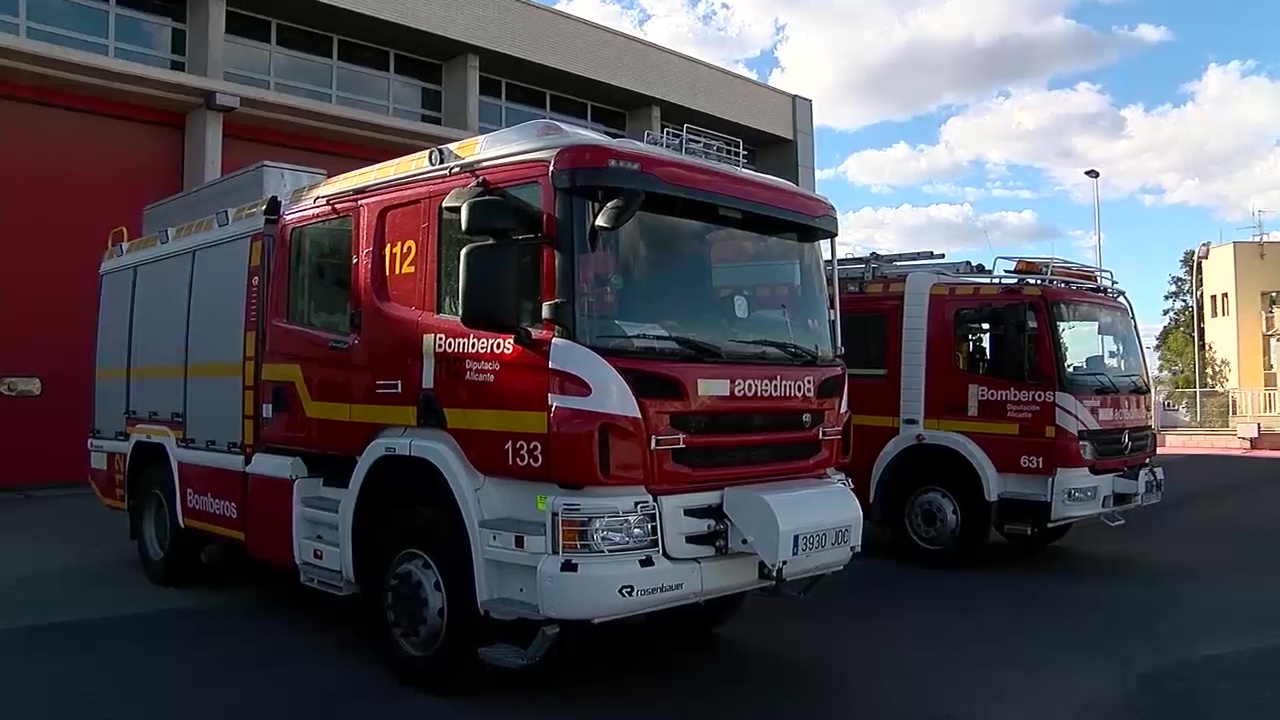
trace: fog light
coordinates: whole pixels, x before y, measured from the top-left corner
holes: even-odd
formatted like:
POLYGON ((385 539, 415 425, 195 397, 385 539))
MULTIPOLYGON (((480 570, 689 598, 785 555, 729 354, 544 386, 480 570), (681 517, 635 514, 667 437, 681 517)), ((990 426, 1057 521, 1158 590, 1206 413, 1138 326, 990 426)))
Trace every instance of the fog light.
POLYGON ((1091 442, 1082 439, 1079 443, 1079 451, 1082 458, 1087 461, 1093 461, 1097 459, 1097 453, 1095 448, 1091 442))
POLYGON ((1066 503, 1086 503, 1093 502, 1097 499, 1098 493, 1098 485, 1069 488, 1064 490, 1064 498, 1066 503))

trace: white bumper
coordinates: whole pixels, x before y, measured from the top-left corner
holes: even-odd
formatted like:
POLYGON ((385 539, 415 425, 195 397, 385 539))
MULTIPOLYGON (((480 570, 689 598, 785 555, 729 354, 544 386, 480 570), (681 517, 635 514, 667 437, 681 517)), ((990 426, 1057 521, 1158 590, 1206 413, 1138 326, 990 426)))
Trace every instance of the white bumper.
POLYGON ((1052 477, 1050 522, 1085 519, 1114 511, 1122 511, 1141 506, 1156 504, 1162 499, 1164 477, 1163 468, 1152 466, 1140 470, 1137 479, 1126 479, 1120 474, 1094 475, 1086 468, 1061 469, 1052 477))
MULTIPOLYGON (((863 525, 862 510, 850 488, 832 480, 806 479, 730 488, 723 493, 723 510, 728 519, 731 554, 693 559, 673 559, 660 552, 598 557, 548 555, 540 562, 537 572, 540 614, 548 618, 567 620, 609 620, 768 586, 778 580, 797 580, 834 572, 846 566, 860 546, 863 525)), ((663 516, 659 522, 676 521, 663 516)))

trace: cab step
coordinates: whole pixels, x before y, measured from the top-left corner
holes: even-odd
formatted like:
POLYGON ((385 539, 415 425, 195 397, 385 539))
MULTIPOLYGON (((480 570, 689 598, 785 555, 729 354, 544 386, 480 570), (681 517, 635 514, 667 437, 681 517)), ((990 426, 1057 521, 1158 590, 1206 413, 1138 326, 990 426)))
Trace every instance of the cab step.
POLYGON ((1115 511, 1113 511, 1100 515, 1099 518, 1102 522, 1111 527, 1118 527, 1125 524, 1126 520, 1122 517, 1120 513, 1115 511))
POLYGON ((545 618, 540 612, 538 606, 529 602, 512 598, 494 598, 482 602, 480 607, 482 611, 496 620, 515 620, 519 619, 536 620, 541 620, 545 618))
POLYGON ((509 644, 501 643, 482 647, 477 651, 482 661, 494 667, 517 670, 530 667, 538 663, 552 648, 559 635, 559 625, 543 625, 528 647, 524 648, 509 644))
POLYGON ((1034 534, 1035 530, 1034 526, 1028 523, 1008 523, 1003 526, 1003 530, 1007 535, 1026 536, 1030 536, 1034 534))
POLYGON ((323 592, 338 596, 349 596, 358 592, 358 586, 353 583, 346 581, 341 572, 328 569, 309 563, 304 562, 299 565, 300 582, 304 585, 323 592))

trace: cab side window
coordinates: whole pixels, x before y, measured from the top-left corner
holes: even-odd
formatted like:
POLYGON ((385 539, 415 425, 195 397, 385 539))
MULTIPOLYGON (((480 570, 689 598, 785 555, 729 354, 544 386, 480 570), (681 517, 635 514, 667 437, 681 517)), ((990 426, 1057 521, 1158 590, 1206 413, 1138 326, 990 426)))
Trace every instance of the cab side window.
MULTIPOLYGON (((486 237, 473 237, 462 234, 460 212, 447 210, 441 207, 438 228, 438 270, 436 288, 436 306, 438 315, 459 316, 460 256, 462 249, 471 243, 487 241, 486 237)), ((543 244, 529 243, 521 245, 521 325, 536 327, 541 325, 543 244)), ((494 189, 494 193, 504 197, 526 213, 528 219, 527 234, 540 234, 543 228, 543 207, 542 188, 539 183, 530 183, 494 189)))
POLYGON ((351 284, 352 270, 353 224, 351 216, 343 216, 292 228, 289 237, 289 275, 287 321, 292 324, 340 334, 350 334, 352 302, 351 284))
POLYGON ((886 352, 888 341, 888 314, 883 312, 865 312, 863 313, 842 313, 841 318, 841 333, 844 350, 843 360, 850 376, 882 376, 887 374, 887 363, 886 352))
POLYGON ((1025 322, 1022 328, 1010 328, 1010 315, 1006 307, 997 305, 974 308, 957 308, 954 318, 953 348, 955 364, 962 371, 1006 380, 1023 381, 1034 378, 1039 362, 1039 352, 1041 340, 1039 324, 1035 312, 1025 310, 1025 322))

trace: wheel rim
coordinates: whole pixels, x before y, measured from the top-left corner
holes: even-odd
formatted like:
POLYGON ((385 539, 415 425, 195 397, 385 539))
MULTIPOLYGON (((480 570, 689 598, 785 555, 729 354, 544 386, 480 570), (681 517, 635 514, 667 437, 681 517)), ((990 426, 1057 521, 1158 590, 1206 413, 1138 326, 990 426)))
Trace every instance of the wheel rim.
POLYGON ((444 639, 447 616, 447 600, 441 575, 433 561, 419 550, 406 550, 398 555, 391 565, 385 586, 385 608, 387 622, 397 642, 405 652, 420 657, 428 656, 436 650, 444 639))
POLYGON ((942 550, 952 545, 959 536, 961 521, 960 505, 951 494, 942 488, 928 486, 914 492, 907 502, 905 522, 909 533, 914 542, 927 549, 934 550, 942 550))
POLYGON ((142 526, 143 540, 149 557, 155 560, 163 559, 168 550, 171 534, 169 524, 169 513, 166 499, 161 491, 156 488, 149 492, 145 502, 142 526))

